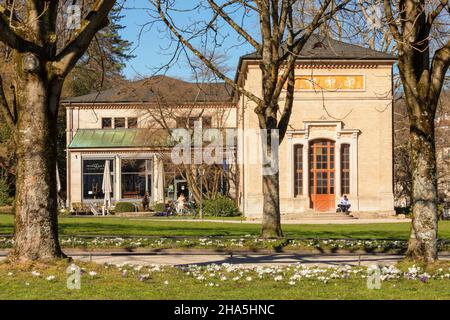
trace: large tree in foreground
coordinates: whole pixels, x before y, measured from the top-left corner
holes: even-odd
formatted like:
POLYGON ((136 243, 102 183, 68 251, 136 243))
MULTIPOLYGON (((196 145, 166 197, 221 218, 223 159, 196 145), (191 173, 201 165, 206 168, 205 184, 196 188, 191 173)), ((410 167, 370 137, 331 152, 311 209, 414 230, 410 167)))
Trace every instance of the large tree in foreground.
POLYGON ((438 201, 437 186, 437 176, 435 146, 435 117, 439 99, 450 62, 450 41, 448 37, 448 20, 449 4, 448 0, 429 1, 425 0, 384 0, 384 8, 388 25, 391 33, 396 42, 398 55, 398 66, 403 86, 406 105, 409 118, 410 132, 409 138, 412 185, 413 220, 407 256, 415 260, 422 260, 429 263, 437 260, 437 236, 438 232, 437 219, 437 205, 438 201), (440 15, 447 13, 446 21, 437 24, 437 20, 440 15), (438 36, 443 36, 437 41, 432 41, 438 36), (443 24, 445 29, 440 30, 443 24))
MULTIPOLYGON (((80 1, 80 10, 74 6, 67 16, 66 1, 50 0, 29 0, 25 1, 0 1, 0 41, 13 50, 14 64, 15 68, 12 82, 13 91, 11 95, 7 95, 0 84, 0 108, 15 138, 17 151, 15 234, 15 243, 12 258, 26 260, 51 259, 64 256, 59 245, 57 224, 56 155, 57 119, 59 102, 64 79, 83 55, 97 32, 108 24, 108 14, 115 4, 115 0, 96 0, 87 8, 81 8, 85 1, 80 1), (58 20, 68 17, 70 20, 67 25, 73 29, 62 46, 57 36, 62 35, 62 30, 57 30, 58 20), (79 21, 76 14, 80 12, 88 12, 79 21)), ((79 1, 70 1, 76 5, 79 1)))
MULTIPOLYGON (((293 105, 296 59, 306 43, 314 32, 331 18, 349 2, 349 0, 336 1, 330 0, 321 1, 317 8, 304 24, 304 28, 298 28, 295 19, 310 2, 303 0, 228 0, 220 1, 212 0, 200 1, 193 8, 187 9, 185 1, 163 0, 149 0, 154 11, 154 18, 166 26, 176 44, 175 57, 188 51, 197 57, 217 76, 256 105, 254 111, 258 118, 260 128, 268 131, 266 137, 261 139, 263 149, 271 163, 271 168, 263 177, 263 217, 261 237, 281 237, 278 160, 277 149, 273 151, 271 138, 272 134, 279 135, 279 144, 283 141, 287 130, 293 105), (248 91, 221 71, 208 54, 216 52, 226 45, 229 30, 234 31, 239 38, 253 47, 261 58, 260 66, 262 74, 262 95, 258 96, 248 91), (202 18, 189 25, 182 25, 186 20, 183 14, 190 16, 194 11, 202 18), (286 94, 282 105, 280 99, 282 93, 286 94), (258 26, 255 31, 250 28, 255 24, 258 26)), ((231 44, 227 49, 233 49, 231 44)))

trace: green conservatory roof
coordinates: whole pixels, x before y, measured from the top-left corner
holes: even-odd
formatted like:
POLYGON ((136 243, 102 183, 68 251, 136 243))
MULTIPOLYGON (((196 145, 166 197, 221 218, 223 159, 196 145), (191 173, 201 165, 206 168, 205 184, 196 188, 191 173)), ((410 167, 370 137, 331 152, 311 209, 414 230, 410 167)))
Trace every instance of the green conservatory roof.
POLYGON ((122 148, 145 147, 167 147, 172 145, 167 130, 135 129, 79 129, 76 133, 68 149, 102 148, 122 148))

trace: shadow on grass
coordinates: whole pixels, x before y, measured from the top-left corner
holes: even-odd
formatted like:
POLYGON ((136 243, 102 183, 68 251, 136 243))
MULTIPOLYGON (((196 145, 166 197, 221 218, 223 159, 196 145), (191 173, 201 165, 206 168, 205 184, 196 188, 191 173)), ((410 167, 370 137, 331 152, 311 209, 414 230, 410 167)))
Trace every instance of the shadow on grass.
MULTIPOLYGON (((201 236, 241 236, 248 235, 258 236, 260 232, 260 226, 256 224, 233 224, 210 222, 183 222, 161 221, 144 221, 122 220, 118 219, 110 220, 103 220, 79 219, 75 220, 66 218, 61 220, 59 225, 61 234, 69 235, 111 235, 124 236, 128 235, 141 236, 201 236)), ((407 239, 409 234, 409 225, 400 224, 394 225, 285 225, 283 228, 286 237, 340 239, 344 238, 353 239, 407 239)))
MULTIPOLYGON (((256 256, 251 256, 244 254, 231 255, 221 260, 209 261, 202 263, 196 263, 197 266, 207 266, 213 264, 247 264, 253 265, 256 264, 265 264, 272 265, 276 263, 293 264, 291 263, 312 264, 316 264, 322 261, 313 258, 317 258, 317 254, 294 254, 290 253, 285 255, 272 255, 268 254, 256 256)), ((343 261, 338 256, 334 257, 328 257, 323 261, 330 265, 342 265, 343 261)), ((353 257, 345 259, 345 264, 350 264, 357 265, 361 262, 361 258, 357 254, 353 257)), ((383 257, 383 262, 394 262, 401 261, 402 255, 397 257, 383 257)), ((177 265, 182 266, 190 265, 189 263, 177 265)))
POLYGON ((161 236, 163 237, 178 236, 241 236, 247 234, 257 235, 260 230, 250 230, 243 232, 239 230, 234 230, 230 228, 221 228, 219 224, 216 228, 208 227, 202 227, 199 222, 189 226, 183 225, 178 225, 175 223, 170 222, 170 225, 165 225, 158 222, 154 223, 153 225, 147 222, 140 225, 136 224, 131 225, 112 223, 99 222, 78 223, 72 223, 64 222, 59 225, 59 232, 63 235, 102 235, 133 236, 161 236))

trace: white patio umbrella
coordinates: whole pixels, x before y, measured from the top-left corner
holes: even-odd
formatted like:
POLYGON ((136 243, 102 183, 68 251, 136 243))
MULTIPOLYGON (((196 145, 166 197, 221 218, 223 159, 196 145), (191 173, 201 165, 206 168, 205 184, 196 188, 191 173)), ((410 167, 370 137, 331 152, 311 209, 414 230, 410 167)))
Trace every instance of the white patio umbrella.
POLYGON ((61 186, 61 182, 59 172, 58 166, 56 163, 56 178, 57 196, 57 200, 59 204, 63 207, 62 199, 60 197, 60 195, 59 195, 62 188, 61 186))
POLYGON ((157 177, 158 181, 157 180, 158 190, 158 195, 159 199, 157 199, 161 202, 164 202, 164 164, 162 159, 159 159, 158 164, 158 173, 159 173, 157 177))
POLYGON ((161 158, 157 157, 155 160, 155 175, 154 179, 155 193, 155 198, 154 198, 156 202, 163 202, 164 200, 164 169, 163 162, 161 158))
POLYGON ((105 163, 104 173, 103 177, 102 190, 104 194, 104 198, 103 215, 105 215, 105 210, 110 207, 111 199, 112 186, 111 181, 111 176, 109 164, 109 160, 106 160, 105 163))
POLYGON ((159 189, 158 185, 159 167, 159 160, 155 155, 154 160, 154 169, 153 184, 155 192, 154 195, 154 201, 157 202, 159 201, 159 189))
POLYGON ((58 166, 56 163, 56 178, 57 190, 58 194, 61 190, 61 184, 59 172, 58 166))

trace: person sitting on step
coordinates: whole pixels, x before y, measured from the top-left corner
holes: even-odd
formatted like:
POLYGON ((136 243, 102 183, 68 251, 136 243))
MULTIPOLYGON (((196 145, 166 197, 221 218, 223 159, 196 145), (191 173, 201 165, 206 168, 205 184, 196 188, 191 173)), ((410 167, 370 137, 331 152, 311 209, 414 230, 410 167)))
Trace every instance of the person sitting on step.
POLYGON ((339 210, 340 208, 340 212, 348 213, 349 210, 351 206, 350 201, 348 199, 347 195, 343 195, 342 199, 341 197, 339 204, 338 205, 339 210))

